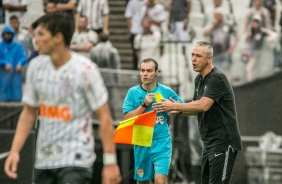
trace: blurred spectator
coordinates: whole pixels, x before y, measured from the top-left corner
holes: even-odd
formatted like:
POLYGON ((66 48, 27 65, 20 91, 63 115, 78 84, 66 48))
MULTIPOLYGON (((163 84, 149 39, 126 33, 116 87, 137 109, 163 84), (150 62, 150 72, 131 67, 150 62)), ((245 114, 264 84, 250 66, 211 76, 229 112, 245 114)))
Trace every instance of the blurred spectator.
POLYGON ((20 22, 23 22, 23 18, 25 13, 27 10, 27 8, 28 0, 3 0, 3 5, 5 9, 5 23, 8 24, 9 22, 9 18, 13 15, 15 15, 20 18, 20 22))
POLYGON ((166 13, 165 8, 162 4, 158 3, 154 0, 148 0, 147 4, 147 8, 146 11, 145 16, 148 16, 152 21, 151 27, 152 31, 160 31, 161 33, 161 25, 166 19, 166 13))
MULTIPOLYGON (((275 10, 277 9, 276 6, 276 1, 274 0, 263 0, 263 5, 268 11, 270 15, 270 19, 272 28, 275 28, 276 16, 277 11, 275 10)), ((250 3, 250 7, 254 6, 253 5, 253 0, 251 0, 250 3)))
MULTIPOLYGON (((222 0, 213 0, 213 6, 209 7, 209 8, 206 12, 204 18, 204 26, 206 26, 211 23, 214 19, 214 10, 220 7, 223 7, 222 0)), ((223 13, 225 21, 226 22, 231 23, 229 24, 235 25, 236 23, 235 16, 234 18, 233 11, 233 7, 230 7, 231 6, 233 5, 231 4, 229 4, 229 5, 230 9, 232 9, 232 11, 228 12, 226 8, 223 9, 224 12, 223 13)))
MULTIPOLYGON (((246 63, 246 76, 247 82, 250 82, 254 80, 254 71, 253 71, 256 65, 262 60, 266 62, 264 58, 263 57, 263 56, 267 56, 267 61, 268 63, 260 63, 261 66, 258 66, 258 70, 261 67, 265 67, 269 65, 273 68, 272 62, 273 54, 272 50, 267 52, 267 48, 266 50, 267 42, 265 41, 271 42, 272 40, 272 44, 277 38, 277 34, 271 30, 262 27, 262 19, 260 15, 255 15, 252 20, 251 23, 251 27, 249 31, 246 35, 245 42, 246 40, 246 47, 245 47, 243 52, 242 53, 242 58, 241 58, 244 63, 246 63)), ((265 73, 263 72, 256 72, 259 73, 265 73)))
POLYGON ((134 39, 137 34, 142 34, 143 32, 142 24, 142 20, 145 14, 146 10, 146 1, 144 0, 130 0, 127 5, 126 8, 125 12, 125 16, 127 19, 127 26, 129 34, 129 41, 131 45, 132 50, 133 64, 133 69, 136 70, 138 69, 138 58, 136 54, 136 51, 134 47, 134 39))
POLYGON ((155 60, 159 60, 160 56, 160 52, 161 35, 159 31, 152 31, 151 28, 152 20, 148 17, 144 17, 144 18, 142 21, 143 33, 141 34, 136 35, 136 36, 134 39, 134 49, 136 50, 136 54, 138 58, 139 62, 138 63, 138 67, 140 66, 140 62, 145 59, 149 56, 155 60))
POLYGON ((9 19, 9 22, 10 26, 14 29, 15 33, 15 35, 14 40, 19 42, 20 43, 21 43, 24 48, 24 49, 26 56, 29 56, 33 50, 32 36, 27 29, 23 28, 20 27, 20 23, 19 19, 16 15, 12 15, 9 19))
POLYGON ((3 0, 0 0, 0 24, 5 23, 5 10, 3 4, 3 0))
MULTIPOLYGON (((33 22, 28 28, 29 31, 33 38, 33 45, 34 49, 33 50, 29 56, 27 60, 27 62, 28 62, 34 58, 39 55, 37 49, 37 47, 34 42, 34 38, 35 34, 34 31, 37 27, 38 26, 38 22, 39 18, 33 22)), ((49 13, 55 12, 56 11, 56 7, 55 0, 49 0, 45 3, 44 4, 44 10, 46 14, 49 13)))
MULTIPOLYGON (((121 68, 121 64, 120 57, 118 50, 114 47, 113 46, 109 39, 109 35, 104 33, 100 33, 99 36, 99 40, 98 44, 93 47, 90 52, 90 59, 99 66, 99 68, 115 69, 116 70, 121 68)), ((114 85, 118 85, 119 77, 120 76, 116 73, 106 72, 107 73, 105 76, 105 72, 102 72, 102 75, 105 82, 105 84, 109 85, 110 84, 114 85)), ((110 106, 111 114, 112 114, 114 118, 116 113, 114 107, 117 106, 113 103, 117 103, 117 99, 115 99, 117 93, 119 93, 120 92, 116 88, 108 86, 108 90, 109 96, 116 100, 110 100, 110 106)))
POLYGON ((217 67, 220 70, 224 72, 229 80, 230 81, 232 81, 232 77, 230 71, 232 63, 232 54, 239 40, 239 38, 235 29, 233 25, 232 25, 224 19, 224 12, 223 7, 219 7, 215 9, 213 18, 212 22, 207 25, 204 29, 204 36, 208 36, 210 37, 210 41, 213 46, 213 65, 217 67), (232 44, 232 36, 236 37, 235 38, 232 44))
POLYGON ((110 11, 109 9, 108 0, 79 0, 79 1, 76 12, 76 31, 78 28, 78 21, 80 16, 86 16, 88 19, 88 29, 94 30, 98 35, 102 32, 105 34, 109 34, 108 26, 109 22, 109 15, 110 11))
POLYGON ((170 12, 169 23, 170 31, 172 34, 172 41, 177 41, 186 42, 189 40, 188 35, 188 30, 187 32, 189 20, 189 15, 192 3, 192 1, 190 0, 173 0, 171 3, 170 12))
POLYGON ((75 23, 74 18, 75 18, 74 15, 74 11, 76 7, 76 4, 77 0, 54 0, 54 1, 56 5, 56 11, 62 11, 67 13, 70 17, 71 23, 73 23, 73 27, 75 23))
POLYGON ((92 48, 90 52, 90 59, 95 63, 101 68, 108 68, 115 69, 119 69, 121 68, 120 57, 117 49, 114 47, 112 45, 107 34, 101 33, 100 33, 99 37, 99 41, 97 45, 92 48))
POLYGON ((253 18, 255 15, 259 15, 261 18, 261 23, 260 21, 261 26, 267 28, 267 29, 271 29, 270 16, 268 10, 264 7, 262 5, 262 0, 254 0, 253 2, 253 6, 248 10, 246 18, 245 23, 244 31, 247 32, 250 30, 251 25, 253 18))
POLYGON ((156 2, 162 4, 164 7, 166 11, 170 9, 170 4, 171 0, 156 0, 156 2))
MULTIPOLYGON (((49 13, 55 12, 56 11, 56 7, 55 0, 49 0, 45 3, 47 4, 44 4, 44 10, 46 14, 49 13)), ((40 19, 35 20, 31 25, 30 25, 28 29, 29 29, 29 31, 33 37, 35 36, 34 31, 38 25, 38 20, 40 19)))
POLYGON ((11 26, 8 25, 3 28, 2 35, 2 40, 0 43, 0 101, 20 101, 22 96, 22 68, 26 61, 26 56, 22 45, 19 43, 13 40, 15 36, 15 32, 11 26))
POLYGON ((91 30, 87 29, 87 24, 88 22, 87 17, 83 16, 80 16, 78 22, 78 31, 75 31, 71 42, 70 49, 79 53, 89 58, 90 58, 90 51, 93 46, 98 42, 98 36, 96 32, 91 30))

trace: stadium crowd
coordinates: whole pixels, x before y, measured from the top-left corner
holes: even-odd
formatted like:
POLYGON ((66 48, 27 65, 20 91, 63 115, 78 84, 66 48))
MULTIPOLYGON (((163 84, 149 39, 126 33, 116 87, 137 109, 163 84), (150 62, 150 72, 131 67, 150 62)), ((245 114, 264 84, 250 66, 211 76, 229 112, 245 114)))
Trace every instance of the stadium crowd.
MULTIPOLYGON (((243 30, 239 30, 238 22, 234 16, 234 12, 222 6, 224 0, 213 0, 213 6, 204 11, 204 19, 201 33, 194 30, 190 18, 193 5, 192 0, 128 0, 126 4, 124 15, 127 20, 127 26, 132 52, 132 70, 138 70, 140 61, 149 56, 161 62, 160 70, 164 73, 170 73, 171 62, 168 56, 177 55, 180 70, 189 68, 189 54, 187 54, 187 45, 192 42, 196 34, 203 36, 206 40, 211 42, 214 48, 213 64, 218 68, 224 71, 232 84, 234 80, 231 70, 234 59, 233 55, 235 50, 239 52, 241 61, 245 64, 245 82, 251 82, 259 77, 263 73, 272 72, 276 69, 281 69, 281 49, 282 44, 281 33, 282 19, 277 7, 281 5, 274 0, 250 0, 244 24, 243 30), (173 51, 168 51, 171 43, 179 45, 173 51)), ((118 50, 113 45, 110 40, 111 30, 109 30, 109 16, 113 16, 110 12, 108 0, 91 1, 87 0, 42 0, 45 13, 51 13, 57 11, 65 11, 70 15, 70 22, 75 25, 75 32, 72 39, 70 49, 89 58, 101 68, 121 69, 122 63, 118 50)), ((20 101, 21 92, 17 94, 24 80, 25 70, 30 60, 38 55, 34 40, 35 30, 37 25, 35 20, 31 25, 22 25, 22 19, 27 11, 28 1, 24 0, 13 1, 3 0, 0 9, 0 20, 5 26, 2 30, 2 47, 8 48, 9 44, 5 46, 5 35, 9 34, 7 27, 11 30, 13 44, 19 43, 20 53, 25 59, 18 59, 13 53, 12 49, 1 49, 0 58, 0 72, 1 78, 0 101, 20 101)), ((184 76, 180 78, 180 85, 186 81, 188 77, 184 76)))

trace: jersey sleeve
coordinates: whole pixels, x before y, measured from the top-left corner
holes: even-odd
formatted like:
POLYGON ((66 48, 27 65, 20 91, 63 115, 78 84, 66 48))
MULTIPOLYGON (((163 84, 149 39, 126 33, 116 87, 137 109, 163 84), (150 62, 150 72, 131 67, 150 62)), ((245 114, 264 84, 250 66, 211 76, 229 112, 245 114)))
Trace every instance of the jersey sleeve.
POLYGON ((76 10, 76 12, 78 12, 82 14, 82 11, 83 7, 82 9, 83 4, 82 0, 80 0, 78 3, 76 10))
POLYGON ((82 74, 82 78, 81 78, 83 86, 84 94, 90 108, 94 111, 95 111, 105 104, 108 100, 108 93, 102 77, 100 72, 97 66, 93 63, 92 64, 94 65, 89 64, 89 65, 85 67, 89 67, 88 69, 84 70, 84 72, 82 74))
POLYGON ((171 89, 171 91, 170 98, 171 98, 176 101, 179 101, 180 103, 184 103, 184 102, 176 92, 171 89))
POLYGON ((135 36, 134 41, 134 49, 138 49, 137 50, 141 49, 141 43, 142 35, 141 34, 137 34, 139 35, 135 36))
POLYGON ((133 16, 132 7, 132 3, 133 2, 129 1, 126 8, 124 16, 127 18, 131 18, 133 16))
POLYGON ((108 15, 110 13, 109 4, 108 6, 108 1, 106 1, 108 0, 104 1, 104 5, 102 11, 103 16, 104 15, 108 15))
POLYGON ((135 110, 133 95, 132 95, 133 93, 131 89, 130 89, 127 94, 124 100, 123 105, 123 112, 124 114, 133 110, 135 110))
POLYGON ((23 92, 22 102, 30 106, 34 107, 38 107, 39 105, 39 98, 35 88, 34 73, 34 66, 32 62, 31 60, 31 62, 27 68, 26 79, 23 92))
POLYGON ((221 77, 217 76, 211 76, 211 77, 207 83, 206 84, 204 91, 203 97, 207 97, 212 99, 216 102, 218 102, 225 93, 226 93, 227 89, 224 81, 221 77))

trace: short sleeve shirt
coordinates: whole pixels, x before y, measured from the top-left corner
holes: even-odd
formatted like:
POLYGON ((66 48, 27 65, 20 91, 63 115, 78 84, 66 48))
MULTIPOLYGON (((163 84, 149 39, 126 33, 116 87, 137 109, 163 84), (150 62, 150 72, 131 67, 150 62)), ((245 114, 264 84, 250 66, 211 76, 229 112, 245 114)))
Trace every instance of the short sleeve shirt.
POLYGON ((62 66, 56 69, 53 65, 49 56, 40 55, 30 62, 27 72, 26 83, 22 100, 24 103, 34 107, 39 107, 39 127, 36 151, 35 168, 40 169, 57 168, 70 166, 91 167, 95 159, 94 148, 94 140, 92 134, 92 113, 108 101, 108 94, 102 78, 97 66, 85 57, 73 52, 70 60, 62 66))
POLYGON ((211 42, 213 46, 214 54, 214 55, 218 55, 224 53, 229 49, 230 45, 231 38, 232 35, 236 36, 237 34, 236 30, 233 28, 235 27, 230 24, 225 22, 215 27, 211 33, 211 42))
POLYGON ((98 29, 103 28, 103 18, 104 16, 109 14, 110 12, 109 6, 108 4, 108 0, 80 0, 77 7, 77 12, 78 12, 87 17, 88 21, 88 29, 98 29))
MULTIPOLYGON (((142 102, 144 102, 145 98, 148 93, 153 93, 160 92, 165 99, 169 99, 170 97, 176 101, 184 102, 183 101, 171 88, 161 84, 157 84, 156 88, 154 90, 150 91, 149 92, 142 88, 141 85, 137 85, 129 89, 129 90, 124 100, 123 105, 123 112, 126 113, 134 110, 140 106, 142 102)), ((156 123, 155 125, 153 139, 163 138, 166 137, 170 136, 170 133, 168 125, 168 114, 166 113, 158 113, 156 119, 156 123)), ((146 109, 143 113, 148 112, 153 110, 151 105, 157 101, 153 101, 146 109)))
POLYGON ((202 97, 207 97, 213 100, 214 102, 210 109, 208 111, 199 113, 198 116, 198 121, 199 129, 203 142, 204 148, 210 151, 226 151, 230 145, 234 150, 241 150, 242 148, 240 134, 237 119, 234 92, 225 75, 220 71, 216 68, 213 68, 211 72, 204 77, 206 78, 202 78, 200 74, 196 77, 195 82, 195 91, 194 95, 193 100, 198 100, 202 97))
MULTIPOLYGON (((9 19, 12 15, 16 15, 20 20, 21 23, 23 23, 23 19, 22 19, 24 16, 25 12, 21 11, 12 11, 6 10, 5 13, 5 23, 7 24, 9 23, 9 19)), ((6 4, 10 4, 14 6, 27 6, 28 4, 28 0, 3 0, 3 5, 6 4)))
POLYGON ((131 28, 130 30, 132 34, 139 34, 143 32, 142 24, 142 20, 145 14, 146 10, 146 1, 144 0, 130 0, 127 5, 125 12, 125 17, 127 18, 131 18, 131 28))

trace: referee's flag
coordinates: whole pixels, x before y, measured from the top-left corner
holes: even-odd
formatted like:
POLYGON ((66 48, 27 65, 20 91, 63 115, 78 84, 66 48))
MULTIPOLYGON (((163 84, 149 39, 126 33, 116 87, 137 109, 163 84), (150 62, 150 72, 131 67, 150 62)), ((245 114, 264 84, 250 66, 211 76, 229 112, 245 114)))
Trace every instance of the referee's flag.
POLYGON ((119 125, 116 130, 114 137, 114 141, 115 143, 124 144, 130 144, 148 147, 151 147, 156 117, 156 113, 155 111, 152 111, 133 117, 124 121, 120 122, 119 125))

